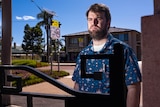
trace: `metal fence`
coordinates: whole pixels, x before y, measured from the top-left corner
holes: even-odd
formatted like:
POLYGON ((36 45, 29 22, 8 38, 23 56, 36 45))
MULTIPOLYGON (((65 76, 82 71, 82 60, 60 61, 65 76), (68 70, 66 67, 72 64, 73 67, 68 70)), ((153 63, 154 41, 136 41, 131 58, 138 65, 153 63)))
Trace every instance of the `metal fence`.
POLYGON ((44 98, 57 99, 64 100, 65 104, 65 107, 74 107, 78 106, 83 107, 87 107, 92 105, 92 107, 101 107, 105 105, 107 105, 107 107, 126 107, 126 92, 125 79, 124 72, 125 74, 124 67, 124 63, 123 46, 117 43, 114 47, 114 54, 103 54, 87 56, 82 56, 82 64, 83 62, 81 69, 83 70, 82 75, 83 78, 100 78, 98 73, 96 73, 89 75, 85 73, 85 63, 86 59, 98 59, 107 58, 109 59, 110 69, 110 95, 95 93, 89 93, 85 92, 77 91, 64 85, 53 78, 44 73, 37 70, 31 67, 27 66, 19 65, 21 66, 9 65, 0 65, 0 95, 1 93, 0 102, 0 106, 3 107, 2 96, 5 95, 13 95, 26 96, 27 100, 27 107, 33 107, 33 97, 39 97, 44 98), (18 76, 10 75, 4 76, 7 74, 5 74, 7 70, 24 70, 33 74, 57 87, 62 90, 72 95, 70 96, 61 95, 45 94, 39 93, 23 92, 22 89, 22 78, 18 76), (16 85, 15 87, 11 86, 6 86, 5 83, 5 79, 9 82, 16 81, 16 85))

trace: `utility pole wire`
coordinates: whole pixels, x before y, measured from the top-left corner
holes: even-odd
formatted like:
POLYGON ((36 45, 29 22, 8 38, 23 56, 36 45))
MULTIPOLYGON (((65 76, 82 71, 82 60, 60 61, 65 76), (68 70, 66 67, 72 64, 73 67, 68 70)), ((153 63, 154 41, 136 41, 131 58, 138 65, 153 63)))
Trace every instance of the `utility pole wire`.
POLYGON ((38 5, 35 1, 34 3, 34 0, 31 0, 31 2, 33 2, 38 9, 42 12, 43 11, 38 5))

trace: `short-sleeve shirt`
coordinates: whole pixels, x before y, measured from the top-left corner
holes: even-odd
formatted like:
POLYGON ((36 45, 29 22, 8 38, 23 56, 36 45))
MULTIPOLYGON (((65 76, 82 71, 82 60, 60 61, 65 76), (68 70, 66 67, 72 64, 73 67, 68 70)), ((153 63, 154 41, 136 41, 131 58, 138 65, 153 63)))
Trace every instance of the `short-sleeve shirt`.
MULTIPOLYGON (((76 66, 73 73, 72 80, 79 84, 79 91, 90 92, 99 92, 109 94, 110 92, 110 87, 109 89, 110 84, 109 77, 109 60, 107 59, 87 59, 86 64, 86 72, 89 73, 98 72, 96 71, 102 72, 102 80, 96 80, 92 78, 81 78, 81 62, 80 55, 91 55, 95 54, 95 51, 93 49, 93 42, 91 41, 88 46, 83 49, 79 54, 76 61, 76 66)), ((122 44, 124 49, 125 67, 125 80, 126 86, 129 85, 139 82, 141 82, 141 75, 140 70, 138 65, 138 61, 136 56, 133 50, 129 45, 124 42, 119 40, 112 36, 112 34, 108 34, 107 36, 107 40, 108 40, 100 51, 96 52, 96 54, 102 53, 105 54, 113 54, 114 52, 113 48, 114 44, 118 43, 122 44)))

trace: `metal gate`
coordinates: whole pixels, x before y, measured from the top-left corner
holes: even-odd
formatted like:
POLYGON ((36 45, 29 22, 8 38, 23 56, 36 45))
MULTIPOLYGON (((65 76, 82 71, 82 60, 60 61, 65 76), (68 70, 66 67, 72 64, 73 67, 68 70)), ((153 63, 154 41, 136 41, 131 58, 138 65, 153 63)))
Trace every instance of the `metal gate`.
POLYGON ((85 63, 86 59, 98 59, 107 58, 109 59, 110 69, 110 95, 95 93, 89 93, 85 92, 77 91, 64 85, 53 78, 44 73, 37 70, 31 67, 27 66, 19 65, 21 66, 7 65, 0 65, 0 96, 1 94, 0 101, 0 106, 3 107, 2 102, 2 95, 13 95, 26 96, 27 100, 27 107, 33 107, 33 97, 39 97, 44 98, 57 99, 64 100, 65 102, 65 107, 74 107, 78 106, 83 107, 88 107, 92 105, 92 107, 102 107, 106 105, 108 106, 106 107, 126 107, 126 89, 125 82, 124 59, 123 46, 117 43, 114 47, 114 54, 109 54, 89 55, 84 56, 86 55, 81 56, 82 61, 82 65, 81 68, 83 72, 82 73, 82 77, 85 78, 101 78, 99 73, 90 74, 86 74, 85 71, 85 63), (55 95, 43 94, 39 93, 23 92, 22 89, 22 78, 18 76, 11 75, 7 75, 5 78, 5 74, 6 70, 24 70, 33 74, 55 86, 64 91, 72 95, 72 96, 55 95), (8 82, 16 81, 16 85, 15 87, 9 86, 5 86, 5 82, 6 78, 8 82))

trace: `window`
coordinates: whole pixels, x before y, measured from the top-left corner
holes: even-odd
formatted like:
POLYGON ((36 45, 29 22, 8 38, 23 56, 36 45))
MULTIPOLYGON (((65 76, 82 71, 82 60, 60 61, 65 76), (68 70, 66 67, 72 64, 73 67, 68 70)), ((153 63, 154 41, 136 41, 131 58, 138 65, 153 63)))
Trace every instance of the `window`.
POLYGON ((128 41, 128 34, 124 34, 124 41, 128 41))
POLYGON ((124 34, 114 34, 114 37, 120 40, 124 41, 128 41, 128 34, 126 33, 124 34))
POLYGON ((139 41, 141 41, 141 36, 137 34, 136 36, 136 40, 139 41))
POLYGON ((70 44, 77 44, 78 42, 77 38, 70 38, 69 41, 70 44))
POLYGON ((78 40, 79 39, 75 38, 71 37, 73 38, 69 38, 69 42, 68 46, 71 47, 79 46, 78 45, 78 40))
POLYGON ((118 34, 114 34, 113 36, 118 39, 119 39, 119 35, 118 34))
POLYGON ((84 47, 84 42, 83 38, 78 38, 79 46, 80 47, 84 47))

